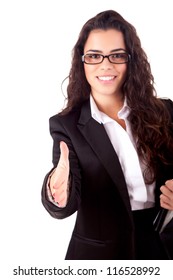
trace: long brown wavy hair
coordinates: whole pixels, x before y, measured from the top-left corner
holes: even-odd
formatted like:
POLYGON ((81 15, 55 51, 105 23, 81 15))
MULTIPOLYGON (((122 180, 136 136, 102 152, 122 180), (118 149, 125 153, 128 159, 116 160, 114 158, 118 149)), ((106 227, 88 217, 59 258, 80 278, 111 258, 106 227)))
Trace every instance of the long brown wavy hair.
POLYGON ((160 163, 169 164, 173 164, 173 138, 171 130, 170 131, 171 121, 170 116, 164 104, 164 102, 157 98, 157 95, 154 86, 154 80, 146 54, 142 48, 140 40, 133 25, 128 22, 118 13, 112 10, 108 10, 100 13, 86 22, 83 27, 80 33, 77 41, 74 47, 72 55, 72 62, 70 72, 68 77, 69 81, 67 88, 67 103, 66 107, 60 114, 65 114, 77 107, 81 106, 82 103, 89 98, 91 88, 85 77, 84 68, 81 58, 83 54, 84 46, 89 35, 92 30, 97 29, 107 30, 113 28, 123 33, 127 52, 129 53, 131 58, 127 68, 127 77, 122 89, 128 105, 131 109, 129 119, 131 126, 132 132, 136 140, 137 146, 137 151, 140 158, 147 164, 144 176, 146 182, 150 183, 154 181, 159 171, 158 167, 160 163))

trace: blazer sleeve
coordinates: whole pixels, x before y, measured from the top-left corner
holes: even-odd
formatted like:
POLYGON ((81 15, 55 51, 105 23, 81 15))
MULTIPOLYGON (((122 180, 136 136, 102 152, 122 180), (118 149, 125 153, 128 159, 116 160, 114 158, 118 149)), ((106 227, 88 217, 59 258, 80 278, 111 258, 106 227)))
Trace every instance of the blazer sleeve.
MULTIPOLYGON (((160 238, 170 260, 172 260, 173 258, 173 211, 169 210, 169 211, 165 209, 161 208, 161 209, 156 220, 154 222, 155 230, 159 232, 160 238)), ((173 104, 172 100, 168 99, 162 99, 166 106, 170 114, 172 124, 171 126, 171 130, 173 133, 173 104)))
POLYGON ((71 215, 78 210, 80 204, 81 198, 81 174, 80 167, 77 156, 74 149, 70 138, 64 126, 63 127, 63 122, 60 117, 57 115, 49 119, 50 133, 53 139, 53 153, 52 157, 53 167, 48 173, 45 177, 43 183, 41 197, 42 195, 42 201, 43 205, 52 217, 59 219, 65 218, 71 215), (67 145, 69 149, 70 172, 69 196, 66 207, 61 208, 53 204, 49 199, 47 193, 47 183, 49 176, 54 168, 57 166, 59 160, 60 154, 60 141, 64 141, 67 145))

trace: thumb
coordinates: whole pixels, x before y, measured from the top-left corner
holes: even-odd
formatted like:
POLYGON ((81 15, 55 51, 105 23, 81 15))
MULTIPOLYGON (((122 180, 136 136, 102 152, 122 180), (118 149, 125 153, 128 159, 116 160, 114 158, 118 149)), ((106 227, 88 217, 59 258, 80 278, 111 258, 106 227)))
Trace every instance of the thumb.
POLYGON ((60 157, 60 161, 63 162, 67 162, 68 160, 69 154, 69 150, 67 144, 65 142, 61 141, 60 144, 60 154, 61 152, 60 157))
POLYGON ((59 161, 55 169, 55 171, 52 176, 51 182, 52 182, 53 189, 52 193, 54 193, 54 189, 57 189, 62 183, 67 182, 69 174, 69 160, 68 158, 69 154, 69 150, 67 144, 65 142, 61 141, 60 144, 60 156, 59 161))

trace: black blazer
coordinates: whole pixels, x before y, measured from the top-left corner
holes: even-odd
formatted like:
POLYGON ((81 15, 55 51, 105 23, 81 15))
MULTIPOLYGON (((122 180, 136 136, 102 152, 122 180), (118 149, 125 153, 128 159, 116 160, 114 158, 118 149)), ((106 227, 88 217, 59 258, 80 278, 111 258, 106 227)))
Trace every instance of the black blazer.
MULTIPOLYGON (((53 149, 53 165, 56 166, 58 162, 60 154, 59 143, 62 140, 66 142, 70 150, 69 156, 70 158, 70 194, 68 203, 65 208, 59 208, 48 200, 46 190, 46 185, 48 177, 51 171, 46 175, 43 185, 42 192, 42 203, 52 217, 60 219, 65 218, 77 211, 77 216, 75 226, 67 252, 66 259, 74 259, 78 260, 83 259, 134 259, 134 228, 130 203, 124 176, 118 158, 102 124, 100 124, 91 117, 90 105, 89 100, 84 103, 80 109, 76 109, 64 116, 56 115, 50 118, 50 132, 54 140, 53 149)), ((164 172, 157 181, 156 186, 156 204, 159 208, 159 202, 160 186, 168 179, 173 178, 173 169, 164 167, 164 172)), ((173 105, 170 100, 165 101, 168 107, 173 105)))

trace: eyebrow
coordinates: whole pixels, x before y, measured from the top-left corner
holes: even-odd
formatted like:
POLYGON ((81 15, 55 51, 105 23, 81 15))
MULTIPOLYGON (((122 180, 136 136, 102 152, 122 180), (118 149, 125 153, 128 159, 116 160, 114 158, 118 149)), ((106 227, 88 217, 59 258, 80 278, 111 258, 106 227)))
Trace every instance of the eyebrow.
MULTIPOLYGON (((90 49, 86 51, 86 53, 90 52, 99 53, 104 53, 100 50, 90 49)), ((126 50, 122 48, 117 48, 119 49, 114 49, 109 52, 112 53, 119 51, 125 51, 126 53, 126 50)))

